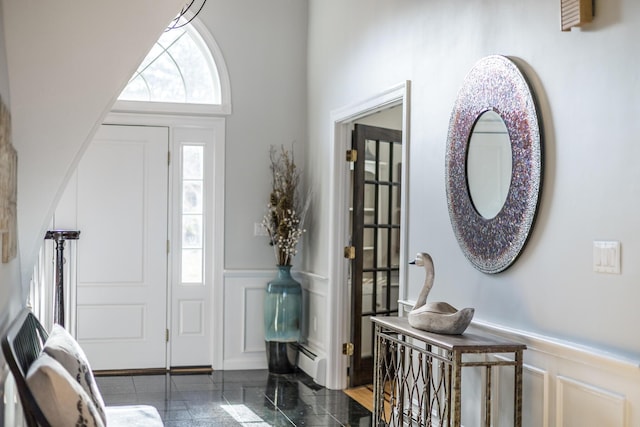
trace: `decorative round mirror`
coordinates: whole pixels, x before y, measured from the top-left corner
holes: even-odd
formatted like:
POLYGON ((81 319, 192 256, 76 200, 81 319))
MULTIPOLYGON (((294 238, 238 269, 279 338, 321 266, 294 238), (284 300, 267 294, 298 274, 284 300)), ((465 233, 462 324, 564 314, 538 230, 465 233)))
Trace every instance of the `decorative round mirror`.
POLYGON ((527 240, 534 221, 540 195, 542 175, 542 150, 540 129, 535 103, 528 83, 516 65, 506 57, 496 55, 483 58, 474 66, 466 77, 460 90, 450 120, 447 142, 445 177, 449 213, 454 233, 464 254, 475 267, 486 273, 498 273, 509 267, 521 252, 527 240))

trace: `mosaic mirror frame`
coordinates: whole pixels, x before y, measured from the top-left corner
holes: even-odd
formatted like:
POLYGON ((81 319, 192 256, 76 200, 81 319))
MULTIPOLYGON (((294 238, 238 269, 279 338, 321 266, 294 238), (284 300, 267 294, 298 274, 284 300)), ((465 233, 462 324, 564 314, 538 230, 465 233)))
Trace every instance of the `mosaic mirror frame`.
POLYGON ((530 87, 525 77, 515 63, 503 56, 493 55, 484 58, 477 62, 467 75, 459 92, 450 119, 447 141, 445 173, 447 203, 453 231, 466 258, 479 270, 486 273, 498 273, 510 267, 524 248, 534 222, 540 197, 542 181, 543 157, 540 125, 535 101, 530 87), (470 138, 476 122, 483 113, 490 110, 495 111, 504 121, 510 138, 512 154, 512 170, 511 181, 505 203, 495 217, 488 219, 479 214, 472 202, 467 179, 467 157, 470 138))

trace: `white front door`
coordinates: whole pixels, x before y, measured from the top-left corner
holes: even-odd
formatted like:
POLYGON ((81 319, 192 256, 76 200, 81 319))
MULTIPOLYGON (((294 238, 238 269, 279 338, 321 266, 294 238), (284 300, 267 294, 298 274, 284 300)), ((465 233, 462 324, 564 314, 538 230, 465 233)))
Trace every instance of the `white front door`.
POLYGON ((137 369, 166 367, 168 216, 167 218, 169 133, 167 127, 116 126, 103 124, 78 166, 76 186, 77 227, 81 232, 78 248, 77 289, 77 339, 85 351, 94 369, 137 369))

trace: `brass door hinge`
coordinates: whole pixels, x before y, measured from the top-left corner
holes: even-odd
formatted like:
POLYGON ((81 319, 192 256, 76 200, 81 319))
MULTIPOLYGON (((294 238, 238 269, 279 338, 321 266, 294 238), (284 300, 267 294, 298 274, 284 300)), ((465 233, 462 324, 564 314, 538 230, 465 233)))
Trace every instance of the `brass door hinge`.
POLYGON ((351 149, 346 151, 346 161, 349 162, 356 162, 357 160, 357 150, 353 149, 351 149))
POLYGON ((342 351, 343 355, 352 356, 354 352, 354 347, 353 343, 349 343, 343 343, 343 347, 342 351))
POLYGON ((349 259, 355 259, 356 255, 356 251, 354 246, 348 246, 344 248, 344 258, 349 259))

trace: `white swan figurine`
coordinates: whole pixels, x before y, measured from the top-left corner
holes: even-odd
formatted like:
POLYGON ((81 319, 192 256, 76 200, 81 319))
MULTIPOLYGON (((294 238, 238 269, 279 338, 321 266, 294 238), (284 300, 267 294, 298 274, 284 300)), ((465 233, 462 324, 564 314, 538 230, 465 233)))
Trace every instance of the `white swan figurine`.
POLYGON ((435 275, 433 261, 430 255, 426 253, 417 253, 415 260, 410 263, 424 267, 426 274, 425 281, 416 303, 412 310, 408 314, 408 322, 412 327, 434 333, 455 335, 463 333, 470 323, 474 313, 474 308, 466 308, 458 310, 446 302, 433 302, 427 303, 427 298, 434 282, 435 275))

